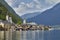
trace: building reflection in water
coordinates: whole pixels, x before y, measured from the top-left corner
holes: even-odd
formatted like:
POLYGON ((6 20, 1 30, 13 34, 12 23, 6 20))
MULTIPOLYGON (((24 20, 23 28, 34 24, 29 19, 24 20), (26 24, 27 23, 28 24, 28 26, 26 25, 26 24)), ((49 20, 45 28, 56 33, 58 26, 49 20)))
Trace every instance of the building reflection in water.
MULTIPOLYGON (((5 39, 6 37, 6 40, 43 40, 42 36, 43 37, 44 36, 42 31, 39 30, 33 31, 28 30, 30 31, 15 31, 9 30, 11 31, 6 31, 5 37, 6 35, 5 39)), ((4 31, 0 31, 0 40, 4 40, 4 31)))

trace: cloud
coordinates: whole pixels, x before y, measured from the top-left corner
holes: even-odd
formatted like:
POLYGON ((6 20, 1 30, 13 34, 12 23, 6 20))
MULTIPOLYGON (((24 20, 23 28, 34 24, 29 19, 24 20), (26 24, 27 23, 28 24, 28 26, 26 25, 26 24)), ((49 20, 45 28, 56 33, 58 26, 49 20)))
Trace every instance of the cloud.
POLYGON ((33 8, 34 6, 32 2, 31 3, 27 3, 26 6, 30 8, 33 8))
POLYGON ((6 0, 7 3, 14 9, 17 14, 21 16, 22 15, 28 13, 36 12, 40 11, 45 10, 56 3, 60 2, 60 0, 56 1, 58 0, 33 0, 29 2, 29 0, 6 0))
POLYGON ((15 10, 17 14, 21 15, 28 13, 30 13, 38 10, 39 8, 40 10, 40 5, 38 5, 32 2, 30 3, 21 2, 19 6, 17 7, 12 8, 15 10), (22 13, 23 14, 21 14, 21 13, 22 13))
POLYGON ((35 2, 39 4, 41 3, 37 0, 32 0, 35 2))
POLYGON ((13 1, 11 0, 4 0, 11 6, 12 5, 13 1))
POLYGON ((60 2, 60 0, 46 0, 46 2, 50 3, 53 4, 51 3, 56 3, 60 2))
POLYGON ((26 8, 25 4, 22 4, 17 7, 13 9, 18 13, 23 13, 26 9, 26 8))

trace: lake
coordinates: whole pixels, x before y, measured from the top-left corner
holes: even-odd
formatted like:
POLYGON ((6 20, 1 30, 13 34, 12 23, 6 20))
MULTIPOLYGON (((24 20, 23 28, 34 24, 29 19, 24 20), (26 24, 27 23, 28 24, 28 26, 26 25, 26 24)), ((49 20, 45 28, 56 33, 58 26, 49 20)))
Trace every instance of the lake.
POLYGON ((30 31, 9 31, 3 32, 5 31, 0 31, 0 40, 60 40, 60 30, 53 30, 49 31, 39 30, 32 31, 28 30, 30 31))

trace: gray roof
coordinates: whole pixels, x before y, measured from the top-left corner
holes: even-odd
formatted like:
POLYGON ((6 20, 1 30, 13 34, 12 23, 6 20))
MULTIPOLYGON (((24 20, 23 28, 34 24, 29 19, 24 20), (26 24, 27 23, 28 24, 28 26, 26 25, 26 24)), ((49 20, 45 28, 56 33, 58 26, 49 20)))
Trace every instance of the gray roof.
POLYGON ((11 24, 11 23, 5 20, 0 20, 0 22, 4 23, 5 24, 11 24))

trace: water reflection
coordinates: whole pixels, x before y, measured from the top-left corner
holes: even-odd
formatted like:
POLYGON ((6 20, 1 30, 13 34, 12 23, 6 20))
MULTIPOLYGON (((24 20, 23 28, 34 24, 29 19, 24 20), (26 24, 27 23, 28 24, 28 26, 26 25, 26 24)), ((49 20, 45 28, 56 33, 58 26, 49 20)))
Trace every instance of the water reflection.
MULTIPOLYGON (((10 31, 6 31, 5 35, 6 37, 5 36, 6 40, 42 40, 43 38, 42 39, 43 35, 42 31, 36 30, 37 31, 32 31, 28 30, 30 31, 12 31, 14 32, 10 31)), ((4 38, 4 31, 0 31, 1 36, 0 34, 0 40, 3 40, 4 38)))
POLYGON ((43 37, 42 31, 36 30, 38 31, 20 31, 21 35, 20 33, 20 40, 43 40, 42 36, 43 37))
MULTIPOLYGON (((60 37, 59 33, 60 35, 60 30, 58 30, 46 31, 42 30, 41 32, 41 30, 29 31, 31 30, 27 31, 13 31, 9 30, 11 31, 6 31, 5 33, 5 37, 6 39, 5 40, 53 40, 57 39, 60 40, 59 36, 60 37)), ((0 40, 4 40, 4 35, 4 31, 0 31, 0 40)))
POLYGON ((4 34, 3 33, 5 32, 1 31, 0 32, 0 40, 4 40, 4 34))

